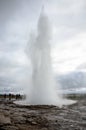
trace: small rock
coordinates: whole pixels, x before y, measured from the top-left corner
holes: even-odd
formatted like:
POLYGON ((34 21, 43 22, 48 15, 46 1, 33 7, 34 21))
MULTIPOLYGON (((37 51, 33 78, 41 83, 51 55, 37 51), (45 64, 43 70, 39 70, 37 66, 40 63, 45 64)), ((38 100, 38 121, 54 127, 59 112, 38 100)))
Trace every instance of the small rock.
POLYGON ((85 120, 86 120, 86 116, 83 116, 82 119, 85 120))
POLYGON ((35 122, 33 122, 30 124, 37 125, 37 123, 35 122))
POLYGON ((72 127, 74 127, 74 125, 69 125, 72 127))

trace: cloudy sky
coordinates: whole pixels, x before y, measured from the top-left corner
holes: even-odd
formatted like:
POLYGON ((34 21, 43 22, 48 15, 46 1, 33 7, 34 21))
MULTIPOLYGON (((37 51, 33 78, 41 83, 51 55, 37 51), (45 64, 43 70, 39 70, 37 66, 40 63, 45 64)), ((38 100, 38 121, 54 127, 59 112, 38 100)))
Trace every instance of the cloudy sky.
POLYGON ((55 73, 60 74, 65 74, 70 72, 71 71, 86 70, 86 17, 86 0, 0 0, 0 87, 2 87, 2 90, 6 89, 6 86, 8 91, 12 88, 16 87, 21 86, 21 82, 28 73, 30 73, 30 64, 28 60, 25 52, 25 48, 29 39, 30 33, 32 31, 36 30, 37 24, 38 19, 43 5, 45 6, 45 11, 48 16, 50 20, 52 31, 52 41, 51 45, 52 47, 51 52, 53 69, 55 73))

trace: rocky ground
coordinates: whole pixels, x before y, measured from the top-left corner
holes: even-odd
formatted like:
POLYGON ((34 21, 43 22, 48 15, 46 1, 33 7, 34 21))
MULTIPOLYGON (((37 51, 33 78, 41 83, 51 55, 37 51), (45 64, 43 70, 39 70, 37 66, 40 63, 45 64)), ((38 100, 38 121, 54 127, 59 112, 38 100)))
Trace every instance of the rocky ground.
POLYGON ((85 99, 81 99, 83 100, 77 100, 79 101, 75 104, 68 106, 64 106, 61 108, 54 106, 43 105, 31 106, 25 106, 14 104, 13 102, 4 100, 3 102, 1 99, 0 104, 0 130, 86 130, 86 103, 85 99))

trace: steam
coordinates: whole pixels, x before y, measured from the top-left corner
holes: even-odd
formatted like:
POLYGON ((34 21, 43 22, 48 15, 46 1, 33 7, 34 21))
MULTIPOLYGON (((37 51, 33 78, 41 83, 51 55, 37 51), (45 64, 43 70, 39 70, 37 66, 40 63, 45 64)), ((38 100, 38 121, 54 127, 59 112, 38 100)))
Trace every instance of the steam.
POLYGON ((54 86, 54 82, 53 80, 51 64, 50 49, 50 36, 51 38, 50 31, 51 33, 49 25, 48 18, 45 14, 43 10, 42 10, 41 14, 39 18, 38 25, 38 33, 36 37, 34 35, 32 36, 30 41, 32 41, 30 49, 31 53, 30 54, 33 71, 32 74, 32 91, 30 97, 30 104, 52 104, 56 102, 56 94, 54 86))
MULTIPOLYGON (((32 72, 31 87, 31 91, 28 99, 28 95, 27 97, 27 101, 29 104, 36 105, 40 104, 49 105, 55 105, 62 106, 64 101, 59 95, 57 92, 55 87, 56 87, 52 70, 51 62, 50 51, 50 42, 51 34, 52 30, 50 30, 51 28, 49 24, 49 22, 48 18, 44 12, 44 10, 43 8, 38 21, 37 32, 37 36, 36 36, 33 34, 31 35, 29 43, 30 45, 29 49, 29 53, 31 61, 32 67, 32 72)), ((68 103, 66 99, 65 101, 67 102, 68 103)))

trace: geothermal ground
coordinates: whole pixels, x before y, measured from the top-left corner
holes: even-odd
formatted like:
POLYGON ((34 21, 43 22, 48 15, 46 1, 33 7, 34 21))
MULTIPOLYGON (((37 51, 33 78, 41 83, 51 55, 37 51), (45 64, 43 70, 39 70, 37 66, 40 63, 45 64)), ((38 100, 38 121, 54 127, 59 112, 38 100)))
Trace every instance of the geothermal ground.
POLYGON ((79 100, 78 100, 76 104, 73 104, 69 106, 64 106, 61 108, 60 108, 56 106, 40 105, 32 106, 27 106, 15 104, 11 101, 5 101, 7 100, 2 101, 1 99, 0 104, 0 130, 86 130, 86 99, 85 97, 79 100))

